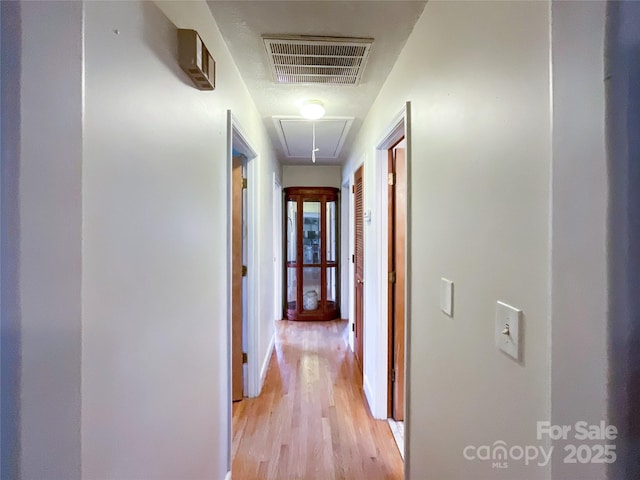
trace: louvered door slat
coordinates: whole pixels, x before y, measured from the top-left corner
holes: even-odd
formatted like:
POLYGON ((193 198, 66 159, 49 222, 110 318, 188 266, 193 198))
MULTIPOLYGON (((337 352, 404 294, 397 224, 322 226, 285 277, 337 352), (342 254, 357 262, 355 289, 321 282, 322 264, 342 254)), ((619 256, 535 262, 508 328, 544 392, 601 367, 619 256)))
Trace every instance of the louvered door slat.
POLYGON ((354 238, 355 280, 354 284, 355 296, 355 330, 354 339, 356 359, 362 370, 363 360, 363 325, 364 319, 363 315, 364 291, 364 202, 363 165, 356 172, 354 176, 354 238))

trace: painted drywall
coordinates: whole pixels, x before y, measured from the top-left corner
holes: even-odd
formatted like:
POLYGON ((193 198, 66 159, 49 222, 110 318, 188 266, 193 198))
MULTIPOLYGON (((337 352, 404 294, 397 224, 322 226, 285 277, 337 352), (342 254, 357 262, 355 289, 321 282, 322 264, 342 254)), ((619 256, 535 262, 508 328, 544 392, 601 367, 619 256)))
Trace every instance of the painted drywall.
MULTIPOLYGON (((549 43, 550 5, 540 2, 429 2, 366 120, 342 177, 347 180, 363 156, 365 160, 365 208, 372 210, 372 222, 365 225, 365 265, 376 265, 382 231, 380 227, 383 213, 376 190, 385 186, 375 149, 408 99, 411 103, 409 156, 410 196, 410 276, 408 412, 407 430, 409 449, 406 467, 408 479, 549 478, 549 466, 524 466, 522 461, 509 461, 506 469, 492 468, 491 461, 466 460, 462 452, 466 446, 492 445, 501 439, 509 445, 546 445, 536 440, 536 421, 549 419, 549 226, 551 151, 549 43), (524 311, 524 360, 519 364, 499 351, 494 344, 495 306, 500 299, 524 311), (453 280, 455 287, 453 319, 439 310, 440 276, 453 280)), ((374 370, 384 355, 378 325, 365 332, 365 375, 374 393, 372 409, 380 409, 377 393, 386 383, 386 373, 374 370)), ((378 310, 378 290, 385 282, 380 269, 365 268, 365 322, 386 321, 386 313, 378 310)))
MULTIPOLYGON (((606 2, 552 2, 553 109, 552 224, 551 238, 552 274, 551 294, 552 304, 551 423, 574 426, 579 420, 595 426, 607 420, 607 274, 607 234, 608 176, 605 147, 604 42, 606 2)), ((606 478, 606 463, 564 463, 566 444, 578 444, 573 430, 565 441, 561 439, 554 443, 557 454, 553 456, 552 479, 561 479, 606 478)))
POLYGON ((282 183, 282 167, 276 157, 259 114, 234 62, 205 1, 185 2, 178 0, 169 2, 161 1, 156 2, 158 6, 178 28, 190 28, 207 34, 208 40, 206 44, 212 48, 216 62, 217 79, 224 83, 216 85, 216 92, 224 94, 224 98, 251 145, 259 156, 251 160, 250 177, 254 189, 255 199, 253 211, 248 212, 250 223, 254 222, 256 235, 253 237, 256 262, 254 267, 256 280, 255 299, 255 324, 257 328, 254 332, 258 352, 249 359, 249 363, 259 372, 260 368, 267 360, 275 333, 272 315, 274 298, 272 289, 263 287, 273 281, 273 233, 274 227, 270 213, 273 206, 273 174, 282 183))
MULTIPOLYGON (((272 174, 279 171, 260 118, 204 2, 86 2, 85 7, 85 131, 83 177, 83 304, 83 478, 223 478, 229 469, 228 324, 227 245, 227 109, 232 111, 259 155, 254 161, 259 210, 255 213, 264 242, 257 249, 259 283, 269 285, 273 278, 271 209, 272 201, 272 174), (198 91, 177 64, 177 27, 196 29, 216 60, 216 91, 198 91)), ((273 292, 262 289, 257 300, 263 307, 258 320, 261 352, 273 336, 273 292)))
MULTIPOLYGON (((342 186, 340 201, 340 283, 340 308, 341 318, 346 319, 350 319, 350 306, 349 291, 350 277, 349 273, 351 261, 351 256, 349 242, 350 235, 349 234, 350 223, 351 194, 351 186, 348 184, 342 186)), ((349 335, 350 339, 354 336, 349 328, 349 335)))
POLYGON ((337 188, 341 187, 341 166, 301 166, 285 165, 282 167, 283 173, 283 187, 300 186, 324 186, 337 188))
POLYGON ((7 8, 21 31, 6 32, 10 37, 10 65, 19 68, 10 77, 2 98, 13 97, 7 112, 3 111, 3 129, 6 122, 12 124, 10 141, 3 144, 3 187, 8 186, 3 222, 8 220, 10 228, 17 227, 17 231, 3 232, 3 268, 8 257, 9 272, 3 272, 3 295, 9 291, 16 297, 5 306, 3 297, 3 344, 8 320, 12 334, 7 340, 20 343, 19 402, 12 405, 20 423, 6 426, 13 437, 10 454, 20 457, 3 458, 3 478, 18 474, 18 478, 80 478, 81 449, 80 441, 81 269, 81 228, 82 62, 82 4, 73 2, 22 2, 7 8), (4 280, 17 283, 9 286, 4 280))

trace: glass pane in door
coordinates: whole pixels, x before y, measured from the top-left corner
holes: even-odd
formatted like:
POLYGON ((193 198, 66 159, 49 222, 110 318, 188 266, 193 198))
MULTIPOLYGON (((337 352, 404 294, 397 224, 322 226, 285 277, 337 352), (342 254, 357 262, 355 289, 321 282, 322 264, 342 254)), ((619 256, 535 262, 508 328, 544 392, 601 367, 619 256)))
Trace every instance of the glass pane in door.
POLYGON ((321 267, 305 267, 303 270, 303 310, 314 310, 318 309, 318 306, 321 301, 321 267))
POLYGON ((327 283, 327 302, 337 302, 337 267, 328 267, 327 270, 327 277, 326 275, 327 283))
POLYGON ((320 253, 320 214, 321 202, 315 202, 305 201, 303 204, 303 264, 318 264, 321 262, 320 253))
POLYGON ((287 268, 287 303, 288 308, 292 310, 296 308, 297 294, 297 272, 295 267, 291 268, 287 268))
POLYGON ((337 228, 336 209, 336 201, 328 201, 326 204, 326 234, 327 262, 335 262, 337 257, 336 254, 336 246, 337 242, 336 233, 337 228))
POLYGON ((287 223, 286 227, 287 231, 287 253, 286 257, 288 262, 296 262, 297 234, 297 203, 294 199, 287 201, 287 223))

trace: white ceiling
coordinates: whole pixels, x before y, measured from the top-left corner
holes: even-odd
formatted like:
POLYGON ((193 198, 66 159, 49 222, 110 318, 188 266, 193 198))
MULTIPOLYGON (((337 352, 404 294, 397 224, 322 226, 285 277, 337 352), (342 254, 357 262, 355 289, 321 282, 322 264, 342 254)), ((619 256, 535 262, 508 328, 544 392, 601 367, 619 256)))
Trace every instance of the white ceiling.
POLYGON ((316 122, 317 154, 317 164, 343 164, 355 136, 422 11, 426 2, 411 0, 370 1, 366 0, 346 1, 321 0, 317 1, 294 0, 276 1, 263 0, 251 1, 212 1, 207 2, 220 30, 261 115, 282 164, 311 164, 311 122, 301 119, 299 109, 302 102, 308 99, 318 99, 324 102, 327 113, 322 122, 316 122), (305 85, 279 85, 273 81, 262 36, 279 34, 345 37, 369 37, 374 39, 367 64, 358 86, 305 85))

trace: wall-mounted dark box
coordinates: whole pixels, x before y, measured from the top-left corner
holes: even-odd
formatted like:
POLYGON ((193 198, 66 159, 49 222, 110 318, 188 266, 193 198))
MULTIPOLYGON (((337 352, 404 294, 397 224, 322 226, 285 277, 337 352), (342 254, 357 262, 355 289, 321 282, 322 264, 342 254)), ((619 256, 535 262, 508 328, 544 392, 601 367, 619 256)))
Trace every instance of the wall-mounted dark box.
POLYGON ((179 63, 182 68, 192 80, 198 89, 203 90, 215 90, 215 62, 210 53, 195 30, 183 29, 178 29, 178 51, 179 63))

